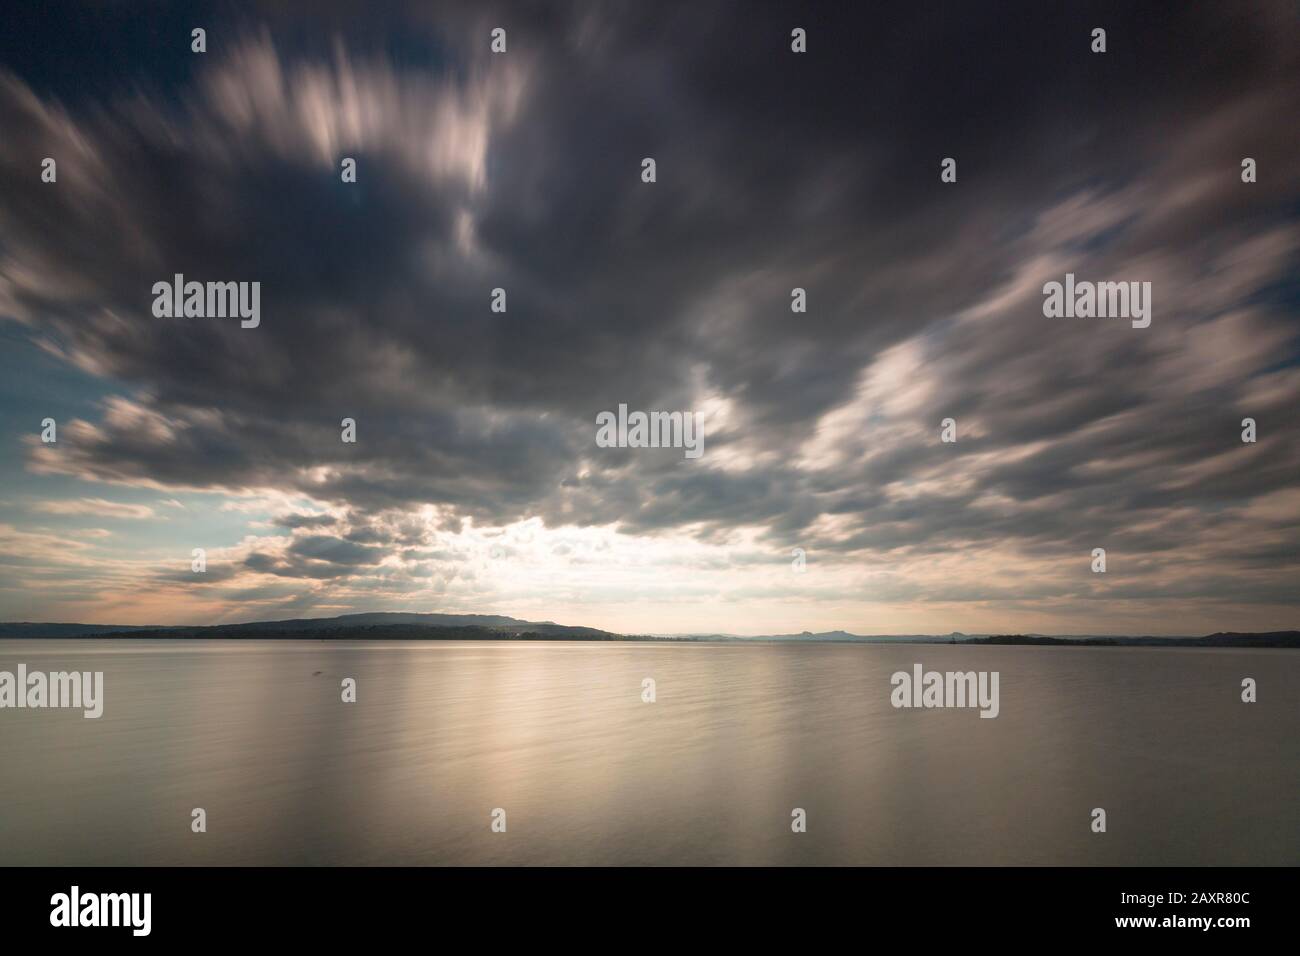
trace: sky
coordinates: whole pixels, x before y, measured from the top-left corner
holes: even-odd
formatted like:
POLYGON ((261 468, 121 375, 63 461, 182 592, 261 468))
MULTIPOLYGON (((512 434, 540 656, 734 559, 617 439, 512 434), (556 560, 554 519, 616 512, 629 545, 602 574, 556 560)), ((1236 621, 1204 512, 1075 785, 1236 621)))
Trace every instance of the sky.
POLYGON ((9 4, 0 15, 0 619, 133 624, 208 624, 387 610, 502 614, 635 633, 934 633, 1187 634, 1300 627, 1300 45, 1298 4, 722 3, 9 4), (155 315, 153 285, 180 273, 190 280, 260 282, 260 321, 155 315), (1064 278, 1150 283, 1151 320, 1045 316, 1043 285, 1064 278), (596 417, 621 406, 698 415, 704 453, 598 444, 596 417))

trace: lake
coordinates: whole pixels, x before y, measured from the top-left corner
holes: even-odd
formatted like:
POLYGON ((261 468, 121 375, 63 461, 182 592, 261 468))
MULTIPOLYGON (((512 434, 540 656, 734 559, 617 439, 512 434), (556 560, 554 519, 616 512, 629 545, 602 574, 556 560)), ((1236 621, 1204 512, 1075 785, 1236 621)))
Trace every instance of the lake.
POLYGON ((0 865, 454 864, 1293 865, 1300 862, 1300 655, 1289 650, 996 646, 694 643, 0 640, 0 669, 103 671, 104 716, 85 720, 80 710, 0 709, 0 865), (891 707, 891 674, 916 666, 943 671, 998 671, 1001 707, 993 720, 970 708, 918 709, 891 707), (1258 703, 1241 702, 1243 677, 1258 681, 1258 703), (1093 808, 1106 810, 1106 833, 1091 832, 1093 808), (195 807, 206 811, 206 833, 190 830, 195 807), (356 703, 341 700, 344 678, 356 680, 356 703), (806 812, 806 833, 790 829, 795 807, 806 812), (496 809, 505 810, 505 833, 491 829, 496 809), (643 702, 644 679, 654 680, 655 702, 643 702))

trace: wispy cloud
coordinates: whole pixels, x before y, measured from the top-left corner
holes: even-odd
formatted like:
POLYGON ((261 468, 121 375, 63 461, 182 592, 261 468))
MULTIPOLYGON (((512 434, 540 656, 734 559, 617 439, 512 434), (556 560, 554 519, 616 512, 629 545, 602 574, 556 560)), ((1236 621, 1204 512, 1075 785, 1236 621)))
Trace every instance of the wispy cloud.
POLYGON ((68 516, 87 516, 138 520, 153 519, 159 517, 150 506, 109 501, 101 498, 81 498, 66 500, 52 499, 33 503, 33 509, 43 513, 68 516))

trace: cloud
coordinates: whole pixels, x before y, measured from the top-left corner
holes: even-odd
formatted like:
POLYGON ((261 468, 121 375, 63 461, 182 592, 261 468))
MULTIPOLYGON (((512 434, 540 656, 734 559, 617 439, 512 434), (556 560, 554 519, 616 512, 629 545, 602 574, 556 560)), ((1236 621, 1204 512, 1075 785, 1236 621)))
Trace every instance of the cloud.
MULTIPOLYGON (((61 424, 57 445, 28 438, 27 467, 43 477, 236 497, 290 534, 244 547, 229 585, 248 589, 300 580, 307 590, 275 597, 305 607, 312 587, 467 589, 463 561, 405 557, 412 549, 455 556, 475 534, 533 519, 557 536, 590 528, 719 554, 742 539, 756 567, 798 545, 839 570, 825 592, 913 601, 1056 600, 1073 616, 1095 590, 1057 572, 1096 545, 1127 553, 1136 594, 1184 598, 1192 581, 1208 595, 1294 606, 1295 521, 1257 519, 1254 502, 1286 500, 1300 473, 1295 276, 1300 259, 1300 160, 1279 117, 1295 113, 1300 60, 1285 31, 1295 11, 1267 2, 1226 23, 1213 9, 1181 8, 1159 23, 1116 15, 1112 54, 1092 56, 1077 17, 1036 4, 1012 12, 806 9, 810 53, 789 55, 787 12, 725 4, 655 10, 556 3, 540 10, 486 5, 433 18, 418 6, 390 9, 342 31, 333 8, 290 43, 282 11, 236 27, 179 82, 116 83, 64 103, 15 73, 0 78, 0 309, 49 354, 113 385, 94 407, 61 424), (1041 285, 1064 275, 1153 282, 1153 326, 1043 317, 1041 285), (196 279, 261 281, 263 324, 253 331, 219 319, 154 319, 150 287, 178 272, 196 279), (618 407, 706 411, 706 455, 594 447, 595 414, 618 407), (59 156, 58 186, 31 188, 33 157, 59 156), (512 52, 494 57, 483 38, 508 13, 512 52), (985 582, 990 560, 1018 575, 1013 587, 985 582), (1261 442, 1243 446, 1239 421, 1257 417, 1261 442), (1260 182, 1240 182, 1241 156, 1259 159, 1260 182), (433 59, 385 41, 410 31, 433 59), (958 158, 958 183, 939 182, 939 159, 958 158), (657 157, 659 182, 639 182, 642 157, 657 157), (358 159, 357 183, 339 181, 341 157, 358 159), (809 312, 790 313, 791 288, 807 289, 809 312), (957 420, 958 444, 937 441, 945 417, 957 420), (926 567, 951 560, 952 580, 934 580, 926 567), (488 308, 495 287, 508 290, 507 313, 488 308), (357 443, 341 442, 341 419, 357 421, 357 443)), ((710 595, 775 588, 732 559, 710 595)), ((556 539, 554 561, 592 558, 556 539)))
POLYGON ((35 502, 33 508, 37 511, 50 514, 69 516, 88 516, 137 520, 152 519, 159 517, 150 506, 107 501, 101 498, 82 498, 65 500, 55 499, 35 502))
POLYGON ((335 525, 338 520, 336 516, 328 514, 297 514, 291 513, 276 517, 275 523, 290 529, 324 527, 335 525))

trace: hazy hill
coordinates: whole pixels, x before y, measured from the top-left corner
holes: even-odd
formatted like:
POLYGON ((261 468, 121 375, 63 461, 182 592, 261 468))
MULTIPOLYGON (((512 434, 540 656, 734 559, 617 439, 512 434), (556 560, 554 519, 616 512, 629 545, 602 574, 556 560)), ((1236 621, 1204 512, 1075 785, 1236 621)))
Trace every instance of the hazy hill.
POLYGON ((137 626, 80 624, 0 623, 0 638, 66 638, 100 636, 163 637, 177 638, 194 637, 216 638, 257 636, 262 637, 346 638, 353 635, 341 633, 378 628, 404 627, 411 637, 447 638, 441 634, 420 632, 453 629, 468 629, 489 636, 507 636, 529 633, 545 637, 560 637, 575 639, 613 637, 609 632, 587 627, 570 627, 549 622, 531 622, 504 616, 377 612, 332 617, 200 626, 137 626))

